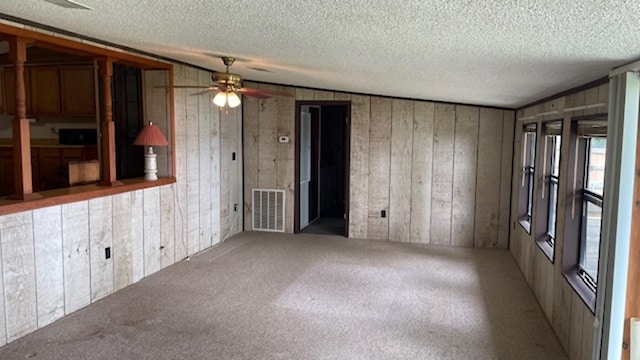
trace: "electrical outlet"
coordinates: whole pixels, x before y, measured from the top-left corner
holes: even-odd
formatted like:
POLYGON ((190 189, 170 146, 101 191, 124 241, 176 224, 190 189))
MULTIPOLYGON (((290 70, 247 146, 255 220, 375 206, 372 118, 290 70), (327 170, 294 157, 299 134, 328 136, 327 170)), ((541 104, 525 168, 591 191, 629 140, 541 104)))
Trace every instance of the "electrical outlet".
POLYGON ((381 212, 381 216, 382 218, 386 218, 386 210, 382 210, 381 212))
POLYGON ((232 152, 232 161, 235 161, 236 159, 236 153, 234 152, 232 152))
POLYGON ((110 259, 111 257, 111 252, 110 247, 106 247, 105 250, 105 259, 110 259))
POLYGON ((237 210, 237 204, 234 204, 234 212, 238 211, 237 210))

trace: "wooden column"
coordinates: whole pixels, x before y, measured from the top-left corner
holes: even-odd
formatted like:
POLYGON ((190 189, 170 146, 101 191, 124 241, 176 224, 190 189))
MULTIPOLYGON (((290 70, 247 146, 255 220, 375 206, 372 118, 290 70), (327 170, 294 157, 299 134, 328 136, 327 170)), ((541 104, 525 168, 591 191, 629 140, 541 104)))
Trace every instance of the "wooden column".
POLYGON ((622 358, 626 360, 630 358, 630 319, 633 317, 640 317, 640 222, 640 127, 639 127, 637 144, 635 170, 634 201, 632 217, 630 245, 629 252, 629 260, 626 301, 625 314, 624 342, 622 358))
POLYGON ((112 116, 112 106, 111 85, 113 69, 113 59, 108 58, 98 60, 99 68, 99 72, 101 80, 101 109, 102 113, 101 122, 101 153, 102 159, 101 164, 102 168, 100 185, 108 186, 118 185, 122 183, 116 181, 116 164, 115 141, 115 125, 112 116))
POLYGON ((24 65, 26 61, 26 44, 25 39, 18 37, 9 39, 10 51, 10 58, 13 63, 15 72, 15 116, 12 123, 13 133, 14 184, 14 194, 10 195, 10 199, 28 200, 40 197, 39 195, 33 194, 32 179, 32 171, 30 145, 30 132, 29 123, 26 117, 26 98, 24 74, 24 65))

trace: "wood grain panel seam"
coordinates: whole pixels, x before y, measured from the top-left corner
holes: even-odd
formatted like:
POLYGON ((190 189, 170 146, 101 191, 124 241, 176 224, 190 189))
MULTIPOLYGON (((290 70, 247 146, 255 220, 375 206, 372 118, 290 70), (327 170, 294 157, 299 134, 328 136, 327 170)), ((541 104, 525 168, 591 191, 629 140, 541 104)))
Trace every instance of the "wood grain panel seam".
POLYGON ((391 234, 391 220, 392 216, 394 216, 391 212, 391 171, 392 151, 393 125, 394 101, 390 101, 390 116, 389 120, 391 124, 389 125, 390 130, 389 135, 389 170, 387 176, 388 176, 387 197, 387 209, 388 207, 387 216, 387 223, 388 221, 387 230, 387 241, 391 240, 390 236, 391 234))
POLYGON ((36 329, 40 328, 39 323, 38 303, 38 289, 37 272, 36 249, 36 241, 35 226, 34 211, 31 211, 31 228, 32 236, 33 256, 34 271, 33 272, 35 290, 34 292, 36 315, 35 313, 36 323, 36 329))
POLYGON ((2 232, 0 232, 0 281, 1 289, 0 294, 2 294, 3 312, 2 313, 3 321, 2 325, 4 325, 4 341, 0 341, 0 344, 6 344, 8 340, 7 318, 6 313, 7 306, 6 299, 4 280, 4 265, 2 247, 2 232))
POLYGON ((476 145, 475 157, 476 167, 475 185, 474 198, 474 206, 473 225, 472 223, 473 229, 473 233, 472 246, 475 247, 476 243, 476 233, 475 229, 476 225, 476 220, 478 208, 478 201, 477 197, 478 193, 478 183, 479 175, 478 177, 479 158, 480 136, 480 115, 481 113, 479 109, 477 112, 477 120, 478 128, 477 126, 476 145))

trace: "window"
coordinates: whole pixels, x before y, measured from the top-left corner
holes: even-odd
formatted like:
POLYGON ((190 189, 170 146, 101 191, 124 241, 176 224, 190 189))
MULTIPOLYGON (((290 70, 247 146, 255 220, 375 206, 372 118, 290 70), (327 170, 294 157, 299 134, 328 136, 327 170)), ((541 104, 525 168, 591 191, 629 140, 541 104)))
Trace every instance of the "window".
POLYGON ((533 211, 534 184, 535 174, 536 148, 536 134, 537 128, 536 124, 526 124, 523 131, 522 166, 522 175, 521 186, 519 195, 520 222, 527 232, 530 233, 530 229, 533 211))
POLYGON ((585 180, 584 187, 582 191, 582 211, 579 261, 578 265, 580 275, 588 286, 595 290, 597 283, 598 266, 601 228, 604 179, 604 169, 606 153, 606 138, 593 138, 587 138, 584 143, 585 149, 585 180))
POLYGON ((541 188, 538 193, 536 217, 536 225, 535 238, 539 247, 552 262, 554 261, 554 249, 556 237, 556 232, 559 186, 559 177, 561 142, 562 120, 551 121, 543 125, 544 133, 541 151, 542 157, 541 165, 541 188))
POLYGON ((606 157, 606 148, 607 114, 597 114, 576 118, 572 123, 570 143, 568 174, 566 187, 567 191, 567 204, 565 208, 563 258, 563 272, 569 283, 588 306, 593 310, 595 306, 595 296, 597 288, 601 227, 604 196, 603 192, 606 157))
POLYGON ((561 140, 561 136, 557 135, 549 135, 551 146, 551 160, 550 173, 548 180, 549 193, 547 228, 548 242, 553 249, 554 243, 555 245, 558 199, 559 175, 561 140))

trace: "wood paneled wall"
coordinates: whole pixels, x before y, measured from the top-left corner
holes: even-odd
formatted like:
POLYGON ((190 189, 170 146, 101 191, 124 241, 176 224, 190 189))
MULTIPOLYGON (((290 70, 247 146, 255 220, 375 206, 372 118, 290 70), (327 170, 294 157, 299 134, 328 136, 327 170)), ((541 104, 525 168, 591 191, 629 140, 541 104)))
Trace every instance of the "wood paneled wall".
MULTIPOLYGON (((513 171, 512 216, 513 221, 510 242, 510 250, 543 309, 562 345, 572 359, 590 359, 592 354, 595 316, 568 283, 562 273, 562 259, 564 239, 564 218, 567 194, 566 189, 569 143, 568 141, 571 117, 599 113, 606 113, 608 109, 608 84, 602 85, 518 111, 516 115, 516 124, 513 171), (555 262, 552 263, 537 245, 533 235, 529 235, 517 222, 518 216, 518 201, 521 176, 522 132, 523 122, 537 122, 539 130, 543 122, 559 118, 563 120, 563 137, 561 146, 558 205, 558 213, 555 247, 555 262)), ((533 208, 537 211, 537 202, 541 195, 541 187, 536 185, 533 208)), ((538 145, 537 160, 542 160, 542 151, 538 145)), ((535 229, 536 225, 534 222, 530 228, 535 229)), ((536 179, 537 183, 542 179, 536 179)))
MULTIPOLYGON (((175 128, 176 183, 73 203, 17 213, 0 217, 0 346, 27 334, 137 281, 163 268, 216 244, 241 231, 242 214, 232 207, 240 203, 241 176, 240 160, 232 160, 232 154, 241 155, 239 132, 241 109, 220 111, 211 104, 211 95, 189 96, 194 90, 177 89, 174 94, 175 128), (112 258, 105 259, 105 250, 109 246, 112 258)), ((174 65, 174 85, 210 85, 210 73, 181 65, 174 65)), ((146 97, 148 111, 159 117, 166 112, 165 107, 154 108, 153 98, 161 98, 156 95, 146 97)), ((169 163, 161 161, 165 172, 169 163)))
MULTIPOLYGON (((290 92, 298 100, 351 100, 350 175, 350 208, 349 237, 447 245, 508 248, 511 164, 514 124, 514 111, 341 93, 280 86, 278 90, 290 92), (381 210, 387 211, 387 218, 381 218, 381 210)), ((286 189, 286 232, 293 232, 295 176, 295 100, 285 97, 275 97, 267 100, 245 99, 244 106, 245 230, 251 230, 251 189, 260 187, 286 189), (288 135, 292 141, 287 144, 278 143, 277 136, 288 135)), ((246 83, 251 86, 274 89, 271 85, 246 83)))

